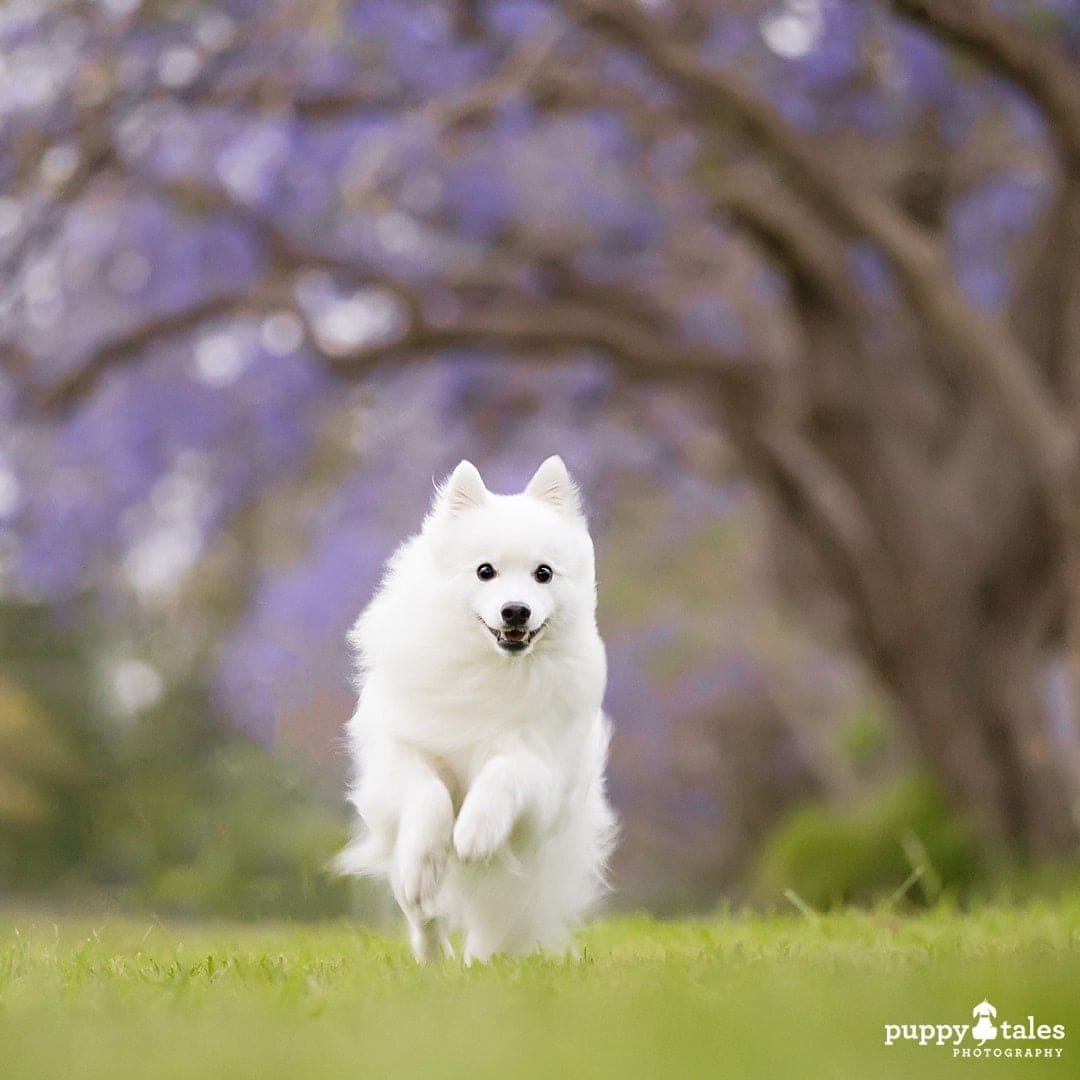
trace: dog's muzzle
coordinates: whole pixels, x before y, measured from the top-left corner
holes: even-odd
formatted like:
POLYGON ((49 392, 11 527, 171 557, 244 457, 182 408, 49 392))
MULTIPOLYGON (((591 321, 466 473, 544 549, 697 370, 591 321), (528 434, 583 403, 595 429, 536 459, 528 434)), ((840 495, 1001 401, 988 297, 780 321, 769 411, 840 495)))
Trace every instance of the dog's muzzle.
POLYGON ((493 628, 481 619, 484 626, 494 638, 499 648, 508 653, 521 653, 527 650, 542 632, 547 624, 542 624, 534 630, 529 630, 524 627, 512 626, 505 626, 498 628, 493 628))

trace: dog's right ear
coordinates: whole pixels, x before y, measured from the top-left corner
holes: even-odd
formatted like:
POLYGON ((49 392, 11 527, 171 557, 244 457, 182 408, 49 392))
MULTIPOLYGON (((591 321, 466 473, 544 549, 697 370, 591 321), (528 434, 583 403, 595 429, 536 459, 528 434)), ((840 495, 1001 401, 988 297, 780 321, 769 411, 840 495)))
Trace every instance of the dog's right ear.
POLYGON ((488 499, 489 494, 476 467, 467 460, 463 460, 454 470, 439 489, 432 512, 444 513, 447 517, 456 517, 467 510, 482 506, 488 499))
POLYGON ((524 493, 547 504, 560 513, 570 517, 581 517, 582 511, 579 490, 560 456, 552 455, 541 464, 527 486, 524 493))

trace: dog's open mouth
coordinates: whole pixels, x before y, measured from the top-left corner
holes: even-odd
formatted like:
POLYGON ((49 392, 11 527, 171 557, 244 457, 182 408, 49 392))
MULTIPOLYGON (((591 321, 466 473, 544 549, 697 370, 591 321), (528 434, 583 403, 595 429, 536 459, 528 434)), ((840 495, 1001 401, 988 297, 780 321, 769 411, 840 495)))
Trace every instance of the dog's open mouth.
POLYGON ((531 631, 524 628, 511 627, 493 628, 484 622, 485 626, 492 635, 500 649, 510 653, 519 653, 525 651, 543 631, 546 623, 531 631))

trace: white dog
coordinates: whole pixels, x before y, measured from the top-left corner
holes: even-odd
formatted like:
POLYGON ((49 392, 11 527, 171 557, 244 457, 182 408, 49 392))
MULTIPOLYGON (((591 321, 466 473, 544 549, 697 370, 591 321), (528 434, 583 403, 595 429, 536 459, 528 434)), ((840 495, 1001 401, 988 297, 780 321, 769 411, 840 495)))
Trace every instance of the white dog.
POLYGON ((411 944, 419 961, 451 952, 448 931, 464 930, 466 961, 485 960, 494 953, 566 948, 568 932, 600 894, 616 826, 603 786, 609 731, 601 706, 606 677, 605 651, 596 627, 594 553, 575 485, 558 456, 544 461, 522 495, 489 494, 475 466, 463 460, 439 491, 420 533, 397 550, 376 596, 349 635, 359 654, 360 698, 347 732, 358 774, 349 796, 363 820, 362 832, 338 859, 343 872, 385 876, 409 924, 411 944))

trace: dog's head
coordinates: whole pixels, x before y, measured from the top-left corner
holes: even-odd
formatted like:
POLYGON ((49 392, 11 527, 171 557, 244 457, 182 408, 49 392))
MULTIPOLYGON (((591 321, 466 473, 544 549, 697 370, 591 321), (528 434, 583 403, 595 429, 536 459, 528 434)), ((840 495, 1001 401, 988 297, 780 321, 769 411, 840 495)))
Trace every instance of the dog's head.
POLYGON ((524 656, 546 638, 551 638, 581 625, 593 626, 595 607, 595 582, 593 549, 576 487, 560 457, 552 456, 541 465, 521 495, 497 495, 488 491, 475 465, 463 460, 440 488, 425 525, 441 584, 468 615, 477 637, 503 656, 524 656))

